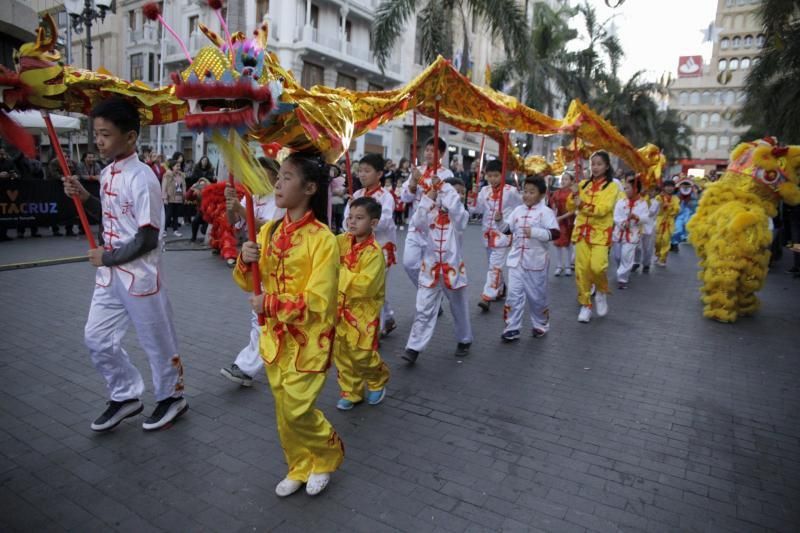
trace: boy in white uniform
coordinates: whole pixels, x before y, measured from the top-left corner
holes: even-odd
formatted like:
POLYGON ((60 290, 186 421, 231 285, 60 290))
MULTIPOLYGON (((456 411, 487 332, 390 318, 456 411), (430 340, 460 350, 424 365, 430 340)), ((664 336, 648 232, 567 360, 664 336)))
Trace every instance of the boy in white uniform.
MULTIPOLYGON (((407 205, 410 205, 409 220, 411 219, 423 196, 430 188, 430 183, 434 175, 434 167, 435 157, 434 142, 438 142, 438 154, 440 161, 436 162, 436 176, 440 184, 453 177, 453 173, 448 169, 442 166, 441 159, 446 152, 447 146, 446 142, 441 138, 435 139, 431 138, 426 144, 424 154, 426 165, 420 168, 412 167, 410 178, 404 183, 401 193, 401 201, 407 205)), ((409 227, 404 248, 403 261, 403 267, 415 286, 418 286, 421 265, 426 239, 409 222, 409 227)), ((448 193, 453 190, 449 184, 444 184, 443 188, 448 189, 448 193)))
POLYGON ((97 267, 96 282, 85 330, 85 341, 96 369, 105 378, 110 398, 107 409, 90 426, 96 432, 110 431, 125 419, 141 413, 143 409, 140 397, 144 391, 144 380, 120 344, 131 322, 151 366, 155 398, 158 403, 151 416, 144 421, 143 428, 148 431, 163 428, 189 408, 184 398, 183 366, 179 355, 171 307, 161 275, 161 248, 164 232, 164 213, 159 182, 150 167, 138 159, 136 148, 140 127, 138 109, 120 97, 101 101, 92 111, 96 145, 101 156, 114 162, 102 170, 100 178, 100 199, 92 197, 74 176, 63 178, 65 193, 70 196, 78 195, 90 212, 102 213, 104 246, 88 250, 89 262, 97 267))
MULTIPOLYGON (((263 370, 263 362, 259 350, 259 340, 261 333, 257 315, 252 311, 251 316, 250 342, 238 354, 233 364, 228 367, 224 367, 219 371, 223 376, 240 385, 246 387, 252 386, 253 376, 263 370)), ((227 185, 225 189, 226 211, 229 223, 238 231, 247 233, 246 216, 246 199, 239 200, 235 188, 227 185)), ((283 218, 286 210, 276 207, 274 193, 263 196, 253 196, 253 202, 256 231, 266 222, 283 218)), ((275 160, 261 156, 258 161, 266 171, 270 183, 274 186, 277 180, 279 165, 275 160)))
POLYGON ((426 240, 419 276, 415 318, 402 358, 412 365, 433 336, 443 295, 448 298, 453 319, 457 346, 455 356, 461 358, 467 356, 473 339, 467 303, 467 278, 462 250, 463 232, 468 223, 469 215, 464 206, 464 198, 455 188, 465 189, 462 181, 453 178, 446 183, 435 177, 430 181, 430 188, 421 199, 411 221, 419 235, 426 240))
POLYGON ((519 339, 526 303, 531 316, 533 337, 543 337, 549 331, 548 285, 549 257, 549 242, 559 238, 560 233, 559 225, 554 212, 543 201, 548 186, 542 177, 530 176, 525 179, 522 200, 524 204, 515 208, 503 222, 498 221, 504 231, 509 231, 512 237, 511 247, 507 260, 509 271, 509 283, 505 306, 505 328, 501 338, 505 342, 511 342, 519 339))
POLYGON ((503 270, 511 243, 511 236, 503 234, 500 228, 503 224, 503 220, 509 216, 522 202, 519 192, 515 187, 509 184, 502 185, 502 162, 495 159, 486 164, 486 178, 489 184, 484 186, 479 193, 477 203, 477 212, 482 215, 483 238, 488 260, 488 269, 485 283, 478 306, 485 312, 489 311, 491 302, 501 297, 506 291, 503 276, 503 270), (502 213, 499 213, 502 198, 502 213))
MULTIPOLYGON (((386 270, 386 283, 387 289, 384 296, 384 304, 380 315, 381 336, 384 337, 396 328, 393 309, 390 304, 388 292, 388 283, 390 268, 396 261, 396 244, 397 238, 394 217, 395 202, 392 194, 381 186, 385 164, 384 158, 378 154, 367 154, 359 161, 358 170, 358 176, 363 188, 354 192, 352 200, 367 196, 375 199, 381 206, 381 217, 374 231, 375 240, 382 249, 384 254, 386 270)), ((344 221, 348 220, 350 201, 344 210, 344 221)))
POLYGON ((648 187, 647 196, 643 198, 648 207, 648 216, 647 221, 643 225, 641 238, 635 254, 635 262, 631 271, 635 272, 641 264, 643 273, 649 273, 652 262, 655 252, 655 228, 657 216, 660 209, 660 204, 656 198, 658 192, 655 186, 648 187))
POLYGON ((638 182, 628 182, 624 183, 625 198, 618 199, 614 210, 614 228, 612 236, 612 240, 618 248, 618 257, 617 280, 619 289, 627 289, 630 273, 633 267, 636 250, 640 242, 643 226, 649 221, 649 208, 646 202, 637 194, 638 182))

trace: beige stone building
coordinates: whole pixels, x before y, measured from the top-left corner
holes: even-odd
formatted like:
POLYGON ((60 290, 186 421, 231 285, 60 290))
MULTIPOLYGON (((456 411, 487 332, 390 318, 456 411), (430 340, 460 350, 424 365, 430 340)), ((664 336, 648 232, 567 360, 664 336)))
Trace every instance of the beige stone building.
POLYGON ((680 111, 681 116, 692 129, 692 158, 683 165, 710 169, 726 164, 729 152, 747 129, 733 124, 745 97, 744 84, 749 70, 757 61, 757 56, 764 42, 757 15, 760 0, 718 0, 713 34, 714 40, 710 62, 697 66, 703 69, 695 76, 691 76, 692 66, 679 67, 678 77, 670 90, 669 106, 680 111))

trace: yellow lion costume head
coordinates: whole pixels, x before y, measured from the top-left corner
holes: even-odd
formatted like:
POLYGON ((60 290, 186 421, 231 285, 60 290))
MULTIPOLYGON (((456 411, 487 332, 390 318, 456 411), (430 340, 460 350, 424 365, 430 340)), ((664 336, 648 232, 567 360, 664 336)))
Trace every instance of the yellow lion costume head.
POLYGON ((791 205, 800 204, 800 183, 797 178, 800 167, 800 146, 781 146, 774 137, 739 144, 732 150, 729 166, 718 181, 708 185, 703 194, 696 213, 688 224, 689 238, 700 259, 699 279, 703 282, 701 290, 705 316, 723 322, 734 322, 741 316, 751 315, 758 307, 759 303, 755 294, 763 285, 767 273, 772 235, 771 218, 777 214, 777 206, 781 200, 791 205))

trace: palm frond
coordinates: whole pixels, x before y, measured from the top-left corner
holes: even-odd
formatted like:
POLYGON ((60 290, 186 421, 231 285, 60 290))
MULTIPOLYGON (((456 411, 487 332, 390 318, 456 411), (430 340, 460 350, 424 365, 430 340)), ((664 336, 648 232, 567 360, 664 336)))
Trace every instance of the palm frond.
POLYGON ((388 61, 395 43, 406 30, 409 21, 416 11, 417 5, 417 0, 385 0, 377 9, 372 33, 374 37, 374 55, 379 67, 383 71, 388 61))

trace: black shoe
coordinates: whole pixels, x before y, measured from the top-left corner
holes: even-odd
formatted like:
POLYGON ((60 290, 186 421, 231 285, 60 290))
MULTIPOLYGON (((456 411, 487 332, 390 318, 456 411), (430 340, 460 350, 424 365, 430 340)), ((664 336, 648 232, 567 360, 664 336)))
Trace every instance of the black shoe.
POLYGON ((480 307, 483 312, 488 312, 490 309, 490 302, 489 302, 482 299, 477 303, 478 307, 480 307))
POLYGON ((462 358, 468 356, 471 345, 471 343, 458 343, 457 348, 454 355, 459 358, 462 358))
POLYGON ((23 233, 18 233, 17 235, 17 239, 23 239, 25 238, 25 234, 23 233))
POLYGON ((671 252, 679 253, 679 248, 678 244, 671 244, 670 249, 671 252))
POLYGON ((642 270, 643 274, 648 274, 650 271, 650 266, 648 265, 649 266, 644 266, 642 270))
POLYGON ((413 365, 416 361, 419 355, 418 351, 408 348, 407 348, 401 358, 408 362, 409 365, 413 365))
POLYGON ((113 401, 107 402, 108 406, 106 410, 90 426, 93 431, 100 432, 108 431, 114 428, 124 419, 140 414, 143 409, 143 405, 139 399, 132 399, 123 402, 113 401))
POLYGON ((631 271, 634 272, 638 271, 640 264, 634 264, 632 267, 631 271))
POLYGON ((796 274, 800 273, 800 268, 793 266, 786 270, 786 273, 792 274, 796 274))
POLYGON ((502 342, 509 343, 520 339, 520 330, 509 330, 511 331, 504 332, 501 336, 502 342))
POLYGON ((53 233, 52 231, 52 236, 59 237, 64 236, 62 235, 64 234, 59 231, 54 231, 53 233))
POLYGON ((5 242, 14 240, 14 238, 7 235, 3 235, 1 236, 0 237, 0 242, 5 242))
POLYGON ((182 397, 177 398, 171 397, 159 402, 156 407, 151 416, 146 419, 142 426, 144 430, 149 431, 157 430, 166 426, 171 422, 183 414, 189 409, 186 400, 182 397))
POLYGON ((43 236, 37 232, 31 235, 31 237, 36 238, 40 238, 43 236))

